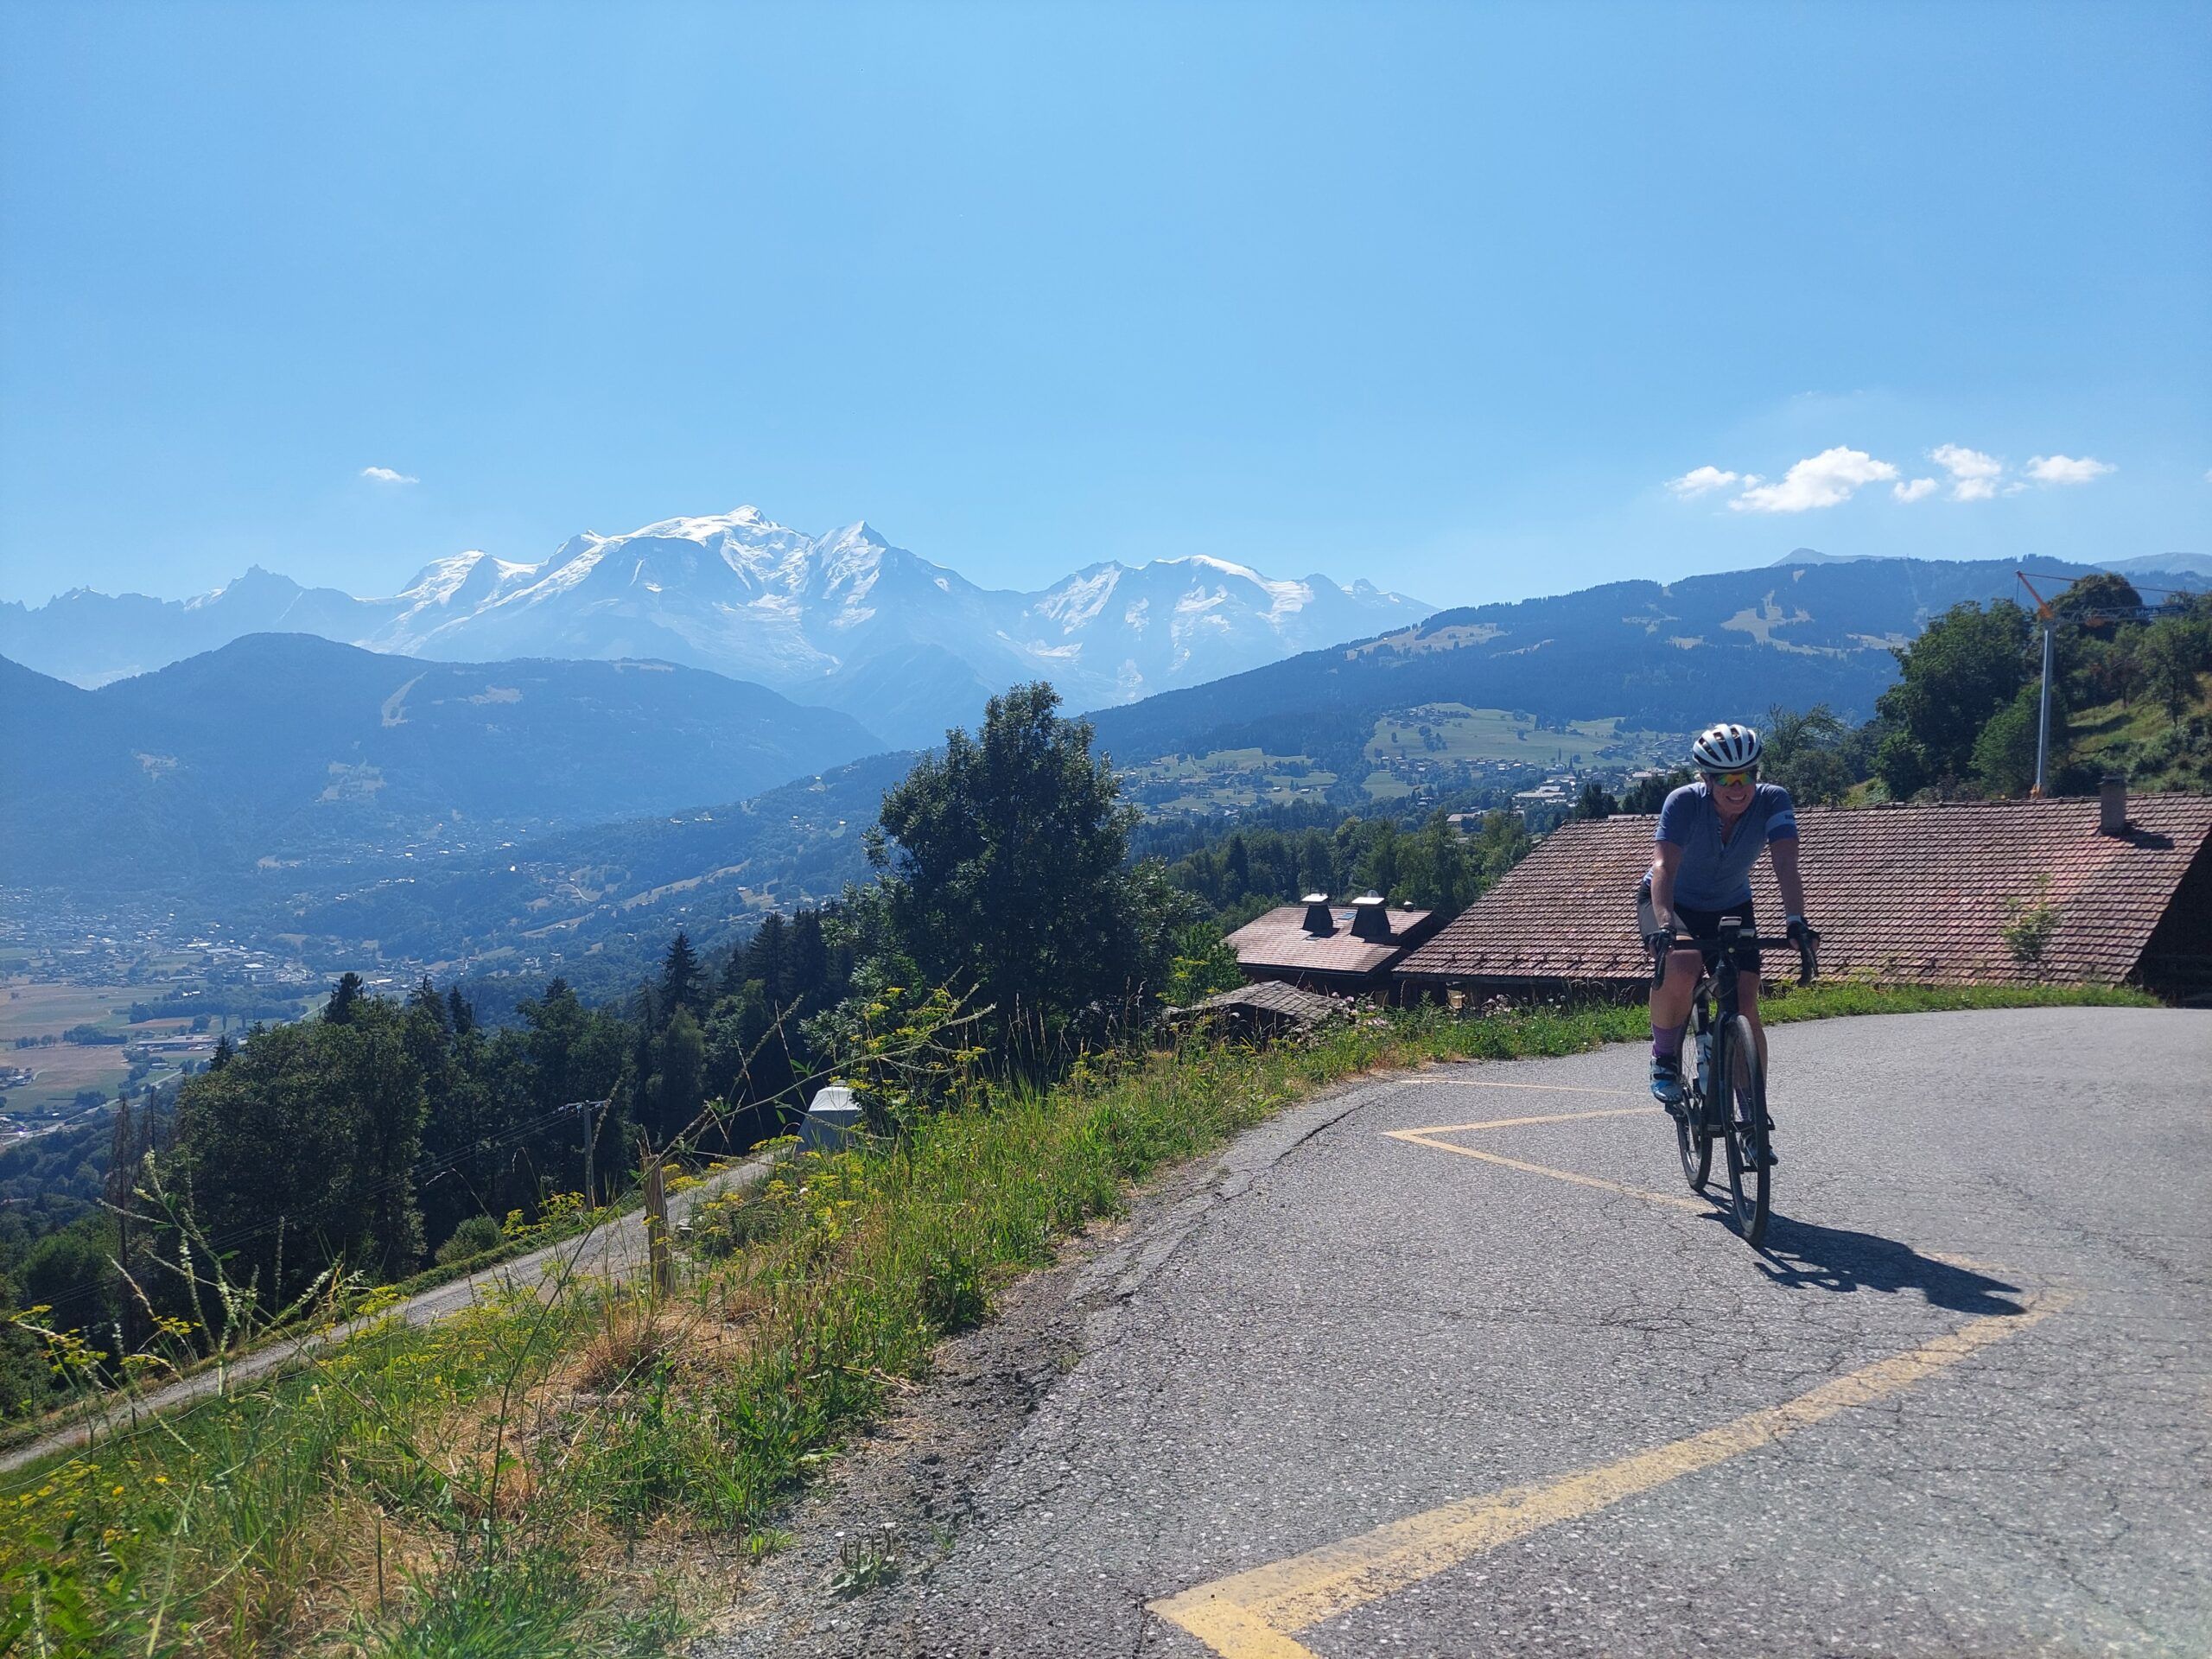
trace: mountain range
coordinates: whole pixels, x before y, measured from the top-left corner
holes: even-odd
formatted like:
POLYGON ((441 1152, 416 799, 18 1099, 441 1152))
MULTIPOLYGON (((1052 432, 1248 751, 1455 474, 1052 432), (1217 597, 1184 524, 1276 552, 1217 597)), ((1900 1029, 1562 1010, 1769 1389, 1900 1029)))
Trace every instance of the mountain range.
MULTIPOLYGON (((1659 582, 1619 582, 1564 595, 1440 611, 1411 626, 1299 656, 1094 716, 1100 743, 1121 764, 1255 747, 1270 754, 1313 756, 1338 767, 1353 766, 1382 714, 1436 702, 1517 710, 1552 721, 1619 717, 1625 725, 1658 732, 1688 732, 1718 719, 1756 720, 1771 703, 1800 709, 1824 702, 1846 718, 1863 721, 1897 673, 1893 652, 1952 604, 2020 596, 2012 563, 1828 558, 1802 549, 1779 566, 1659 582)), ((2058 586, 2094 567, 2039 560, 2058 586)), ((2206 585, 2185 568, 2164 575, 2177 589, 2206 585)), ((2139 565, 2131 576, 2162 574, 2139 565)))
POLYGON ((950 726, 974 723, 988 696, 1023 679, 1050 678, 1074 710, 1108 707, 1256 667, 1294 652, 1416 622, 1432 607, 1360 581, 1344 588, 1322 575, 1274 580, 1245 565, 1205 556, 1092 564, 1035 593, 988 589, 887 541, 863 522, 816 537, 772 521, 749 505, 720 516, 671 518, 616 536, 578 534, 541 564, 514 563, 474 550, 432 562, 395 596, 369 599, 300 584, 257 567, 218 592, 181 601, 75 589, 36 607, 0 603, 0 656, 83 687, 144 673, 256 632, 307 633, 377 651, 458 663, 517 658, 656 659, 760 683, 799 702, 850 713, 895 746, 935 743, 950 726))
POLYGON ((874 734, 842 713, 800 705, 764 688, 668 663, 524 660, 470 664, 434 663, 377 653, 303 634, 256 634, 147 675, 88 691, 0 658, 0 863, 10 885, 162 886, 308 861, 321 865, 497 846, 512 838, 746 796, 885 748, 874 734))

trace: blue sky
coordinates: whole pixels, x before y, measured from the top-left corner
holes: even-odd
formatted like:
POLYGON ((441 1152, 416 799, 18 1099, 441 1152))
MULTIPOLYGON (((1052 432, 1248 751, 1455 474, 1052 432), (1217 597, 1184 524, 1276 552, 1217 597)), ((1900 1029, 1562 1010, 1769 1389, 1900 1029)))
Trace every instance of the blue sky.
POLYGON ((994 7, 34 4, 0 7, 0 597, 39 599, 75 584, 183 595, 258 563, 359 592, 391 591, 427 558, 470 546, 537 561, 571 534, 752 504, 810 531, 865 517, 896 541, 993 585, 1033 586, 1089 561, 1208 552, 1461 602, 1767 562, 1793 548, 1947 556, 2132 556, 2212 543, 2212 6, 2106 4, 994 7))

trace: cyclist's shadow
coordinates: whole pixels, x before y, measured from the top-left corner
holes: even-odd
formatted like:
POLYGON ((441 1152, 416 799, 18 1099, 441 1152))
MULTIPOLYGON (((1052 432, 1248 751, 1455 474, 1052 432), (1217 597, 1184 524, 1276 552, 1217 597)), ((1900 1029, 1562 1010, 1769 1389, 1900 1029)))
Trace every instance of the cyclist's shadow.
POLYGON ((1762 1249, 1761 1268, 1775 1282, 1788 1287, 1834 1291, 1919 1292, 1931 1306, 1974 1316, 2023 1313, 2019 1287, 1985 1274, 1930 1258, 1897 1241, 1869 1233, 1821 1226, 1776 1215, 1771 1217, 1762 1249))

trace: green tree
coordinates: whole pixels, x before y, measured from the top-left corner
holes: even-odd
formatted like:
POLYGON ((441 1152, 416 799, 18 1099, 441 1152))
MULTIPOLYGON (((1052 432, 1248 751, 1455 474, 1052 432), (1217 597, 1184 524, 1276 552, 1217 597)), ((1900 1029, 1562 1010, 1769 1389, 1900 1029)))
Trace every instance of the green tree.
POLYGON ((691 1012, 695 1017, 704 1009, 703 971, 685 931, 678 930, 665 956, 659 989, 662 1007, 671 1010, 681 1008, 691 1012))
POLYGON ((351 1020, 356 1007, 364 995, 364 982, 358 974, 349 971, 343 974, 326 1005, 323 1017, 326 1024, 344 1025, 351 1020))
POLYGON ((2134 619, 2144 608, 2141 595, 2126 578, 2115 573, 2099 571, 2078 578, 2052 601, 2052 609, 2062 622, 2074 625, 2095 638, 2109 639, 2122 621, 2134 619))
POLYGON ((1801 712, 1774 706, 1768 710, 1763 732, 1763 771, 1768 779, 1788 790, 1796 804, 1826 804, 1840 801, 1850 789, 1853 776, 1839 752, 1849 729, 1826 703, 1821 703, 1801 712))
MULTIPOLYGON (((116 1245, 114 1224, 111 1217, 94 1214, 43 1236, 32 1244, 16 1275, 24 1304, 48 1306, 53 1311, 46 1322, 53 1328, 97 1333, 113 1322, 118 1313, 115 1278, 108 1262, 116 1245)), ((112 1350, 113 1341, 100 1341, 94 1345, 112 1350)))
POLYGON ((419 1153, 426 1104, 423 1077, 405 1040, 403 1014, 391 1001, 357 995, 342 1020, 257 1028, 226 1067, 197 1075, 181 1087, 176 1108, 171 1185, 183 1193, 202 1234, 233 1253, 232 1278, 257 1284, 265 1306, 282 1305, 332 1262, 388 1278, 404 1274, 421 1254, 423 1236, 410 1172, 419 1153))
POLYGON ((2163 616, 2144 632, 2140 652, 2146 689, 2164 707, 2176 727, 2199 699, 2198 677, 2212 664, 2212 631, 2190 615, 2163 616))
POLYGON ((1504 875, 1535 848, 1535 841, 1523 818, 1510 810, 1501 809, 1485 813, 1479 832, 1473 837, 1472 851, 1483 886, 1486 888, 1504 875))
POLYGON ((1893 728, 1876 756, 1877 771, 1893 798, 1906 798, 1928 785, 1965 778, 1972 771, 1974 746, 1983 727, 1999 710, 2012 703, 2029 677, 2028 664, 2033 630, 2028 613, 2007 600, 1984 608, 1974 601, 1961 602, 1935 620, 1912 644, 1895 650, 1901 678, 1880 697, 1878 707, 1893 728))
POLYGON ((1019 1024, 1033 1036, 1050 1037, 1073 1021, 1156 997, 1171 957, 1174 932, 1190 916, 1155 861, 1128 868, 1126 854, 1135 810, 1123 802, 1109 764, 1090 753, 1091 727, 1058 716, 1059 696, 1042 683, 1017 687, 989 702, 980 734, 950 732, 943 754, 925 759, 886 798, 868 852, 881 876, 873 899, 855 894, 855 903, 880 906, 882 928, 856 917, 859 931, 913 966, 927 982, 969 995, 969 1006, 995 1007, 1002 1031, 1019 1024))
POLYGON ((2033 683, 2023 686, 2012 702, 1991 717, 1977 737, 1972 757, 1973 775, 1990 795, 2000 797, 2025 795, 2034 785, 2040 716, 2038 686, 2033 683))
POLYGON ((1578 798, 1573 812, 1574 818, 1582 821, 1604 820, 1619 810, 1619 802, 1594 779, 1585 784, 1578 798))
POLYGON ((1173 1006, 1186 1007, 1217 992, 1235 988, 1244 982, 1235 950, 1227 944, 1218 926, 1207 923, 1192 923, 1180 932, 1170 965, 1164 1000, 1173 1006))
POLYGON ((1661 810, 1668 795, 1675 789, 1694 780, 1694 773, 1686 767, 1661 775, 1648 776, 1637 781, 1622 798, 1618 810, 1623 813, 1640 815, 1656 814, 1661 810))
POLYGON ((706 1098, 707 1046, 705 1033, 689 1007, 677 1005, 652 1046, 652 1071, 645 1088, 649 1124, 657 1145, 664 1145, 687 1128, 698 1114, 706 1098))
POLYGON ((1389 897, 1403 897, 1406 890, 1402 876, 1405 837, 1394 820, 1376 819, 1363 824, 1365 846, 1353 871, 1352 885, 1389 897))
POLYGON ((1455 913, 1478 897, 1484 884, 1475 849, 1443 811, 1433 812, 1418 833, 1401 840, 1403 897, 1419 907, 1455 913))

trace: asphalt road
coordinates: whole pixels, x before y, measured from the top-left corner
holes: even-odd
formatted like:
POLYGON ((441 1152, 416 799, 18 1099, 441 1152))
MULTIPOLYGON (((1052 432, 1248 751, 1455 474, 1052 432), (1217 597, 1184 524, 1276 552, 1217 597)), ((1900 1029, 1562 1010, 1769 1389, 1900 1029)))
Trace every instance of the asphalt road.
MULTIPOLYGON (((416 1294, 373 1316, 261 1346, 132 1399, 115 1399, 99 1413, 0 1454, 0 1473, 83 1445, 90 1439, 130 1428, 149 1417, 177 1410, 223 1391, 234 1394, 245 1383, 301 1363, 321 1348, 346 1340, 372 1324, 396 1317, 412 1325, 428 1325, 470 1307, 486 1295, 524 1287, 538 1288, 573 1274, 615 1280, 641 1277, 648 1267, 648 1242, 642 1212, 632 1211, 594 1229, 416 1294)), ((679 1224, 698 1201, 736 1184, 764 1179, 771 1162, 758 1160, 727 1169, 668 1198, 671 1225, 679 1224)))
POLYGON ((1772 1034, 1780 1180, 1767 1253, 1755 1254, 1682 1185, 1667 1122, 1643 1097, 1640 1052, 1619 1048, 1562 1060, 1457 1066, 1358 1085, 1255 1131, 1102 1254, 1065 1270, 1065 1347, 937 1516, 882 1512, 890 1463, 933 1464, 959 1437, 951 1421, 855 1457, 805 1518, 899 1528, 904 1576, 843 1600, 820 1594, 820 1547, 806 1533, 715 1654, 1149 1655, 1266 1659, 1386 1654, 2004 1656, 2212 1653, 2212 1013, 2085 1009, 1904 1016, 1783 1027, 1772 1034))

